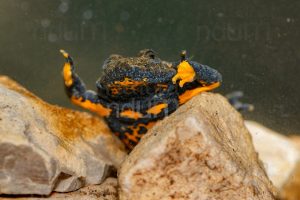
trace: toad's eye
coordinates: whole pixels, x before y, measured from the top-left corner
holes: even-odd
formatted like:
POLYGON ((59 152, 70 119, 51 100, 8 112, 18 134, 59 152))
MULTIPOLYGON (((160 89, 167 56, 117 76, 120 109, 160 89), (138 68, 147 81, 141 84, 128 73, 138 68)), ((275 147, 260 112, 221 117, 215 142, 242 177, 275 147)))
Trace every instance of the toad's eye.
POLYGON ((156 55, 155 56, 155 52, 151 51, 148 51, 146 55, 150 58, 153 59, 155 59, 156 55))
POLYGON ((156 54, 157 56, 156 52, 151 49, 148 49, 140 51, 139 55, 144 57, 152 59, 156 59, 156 54))

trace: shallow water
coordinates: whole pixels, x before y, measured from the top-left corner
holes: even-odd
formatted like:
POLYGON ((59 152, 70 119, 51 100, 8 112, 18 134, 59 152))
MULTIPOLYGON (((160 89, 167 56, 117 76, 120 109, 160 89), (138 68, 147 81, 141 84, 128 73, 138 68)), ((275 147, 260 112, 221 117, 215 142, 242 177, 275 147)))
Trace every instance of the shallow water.
POLYGON ((244 102, 253 103, 256 108, 254 112, 245 114, 245 118, 255 120, 283 133, 300 133, 300 69, 299 65, 300 57, 300 12, 300 2, 296 0, 284 1, 267 0, 263 1, 229 1, 223 2, 215 0, 207 1, 136 1, 105 1, 79 0, 75 1, 67 0, 9 0, 0 2, 0 74, 5 74, 13 78, 38 95, 49 102, 63 106, 72 107, 64 93, 61 71, 64 60, 59 53, 59 49, 63 48, 69 52, 75 59, 78 72, 89 88, 95 88, 94 83, 101 73, 101 66, 105 58, 114 53, 130 56, 135 55, 140 49, 151 48, 158 52, 160 57, 165 60, 172 61, 179 59, 179 50, 186 49, 194 60, 204 63, 217 69, 223 74, 223 86, 216 91, 224 94, 236 90, 242 90, 245 94, 244 102))

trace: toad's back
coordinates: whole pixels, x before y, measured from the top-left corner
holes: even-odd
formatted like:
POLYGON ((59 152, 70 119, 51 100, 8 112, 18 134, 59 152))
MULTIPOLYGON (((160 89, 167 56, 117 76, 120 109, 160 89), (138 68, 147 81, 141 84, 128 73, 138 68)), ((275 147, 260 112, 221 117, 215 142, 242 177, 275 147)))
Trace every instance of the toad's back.
POLYGON ((96 84, 100 94, 104 94, 110 98, 119 101, 127 101, 133 98, 141 99, 142 98, 147 98, 156 94, 160 92, 161 89, 166 89, 168 85, 172 83, 171 78, 176 74, 176 70, 171 63, 166 62, 159 59, 152 50, 144 50, 140 52, 139 57, 123 57, 119 55, 112 55, 105 61, 103 66, 104 70, 103 74, 98 80, 96 84))

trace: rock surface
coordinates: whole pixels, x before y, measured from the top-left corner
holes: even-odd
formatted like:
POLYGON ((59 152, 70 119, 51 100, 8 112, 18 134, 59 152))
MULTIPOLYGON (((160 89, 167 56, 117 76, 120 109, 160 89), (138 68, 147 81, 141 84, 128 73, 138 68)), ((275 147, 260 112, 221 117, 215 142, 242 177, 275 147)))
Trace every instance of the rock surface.
MULTIPOLYGON (((15 199, 19 200, 56 200, 60 199, 69 200, 116 200, 118 199, 117 180, 116 178, 108 178, 100 185, 93 185, 85 187, 73 192, 65 193, 54 193, 52 194, 48 197, 21 197, 15 199)), ((13 198, 1 198, 0 196, 0 200, 10 200, 13 198)))
POLYGON ((273 199, 276 194, 276 190, 268 178, 262 165, 254 149, 250 135, 244 124, 242 117, 228 103, 226 99, 219 95, 210 93, 204 93, 191 100, 180 108, 174 113, 153 127, 131 153, 122 165, 119 172, 120 198, 122 200, 175 199, 179 200, 200 199, 228 199, 232 200, 249 199, 273 199))
POLYGON ((260 158, 264 164, 267 173, 270 179, 277 188, 282 188, 293 172, 296 168, 297 164, 300 160, 300 152, 296 145, 287 137, 272 130, 256 122, 250 121, 245 121, 245 124, 252 136, 254 145, 258 153, 260 158))
POLYGON ((280 197, 285 200, 299 200, 300 198, 300 189, 299 191, 300 185, 300 164, 299 161, 291 174, 289 178, 280 190, 280 197))
POLYGON ((0 194, 39 194, 46 195, 50 194, 52 190, 61 192, 72 191, 86 185, 102 183, 107 176, 111 166, 119 167, 126 155, 123 145, 110 131, 103 120, 86 113, 74 111, 47 104, 20 86, 15 82, 4 76, 0 76, 0 184, 0 194))
POLYGON ((298 149, 300 149, 300 134, 296 134, 298 135, 289 135, 290 140, 295 144, 297 145, 298 149))
POLYGON ((297 140, 297 136, 292 139, 288 137, 274 131, 256 122, 250 121, 245 121, 245 124, 252 136, 255 148, 259 154, 260 158, 264 164, 267 173, 270 179, 273 183, 278 189, 281 198, 287 200, 300 200, 300 190, 299 192, 300 184, 300 149, 294 141, 297 140))

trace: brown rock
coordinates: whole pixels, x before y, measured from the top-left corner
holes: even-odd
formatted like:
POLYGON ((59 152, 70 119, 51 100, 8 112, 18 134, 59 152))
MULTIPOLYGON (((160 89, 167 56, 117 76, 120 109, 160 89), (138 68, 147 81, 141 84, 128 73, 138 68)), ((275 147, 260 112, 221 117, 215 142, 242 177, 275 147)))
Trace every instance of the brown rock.
POLYGON ((74 111, 56 106, 50 105, 38 98, 16 83, 3 75, 0 79, 0 189, 0 194, 49 194, 52 190, 61 192, 72 191, 86 185, 101 183, 107 176, 110 167, 114 166, 118 168, 120 164, 126 156, 123 145, 110 131, 103 120, 86 113, 74 111))
MULTIPOLYGON (((300 189, 299 191, 300 185, 300 162, 298 162, 296 167, 291 175, 290 175, 289 179, 283 187, 281 194, 282 198, 286 200, 299 200, 300 198, 300 189)), ((299 133, 298 135, 294 135, 290 136, 291 141, 295 144, 296 144, 300 152, 300 138, 299 133)))
POLYGON ((169 117, 160 122, 154 127, 150 131, 136 147, 122 165, 119 173, 120 195, 120 200, 177 199, 228 199, 232 200, 249 199, 274 199, 275 194, 275 190, 272 184, 267 177, 263 167, 259 161, 253 146, 250 134, 246 128, 240 114, 233 109, 228 103, 226 99, 217 94, 207 93, 203 93, 185 104, 169 117))
MULTIPOLYGON (((300 189, 299 191, 300 185, 300 162, 298 162, 296 166, 290 175, 289 178, 280 190, 280 197, 285 200, 299 200, 300 198, 300 189)), ((284 171, 283 172, 284 174, 284 171)))

